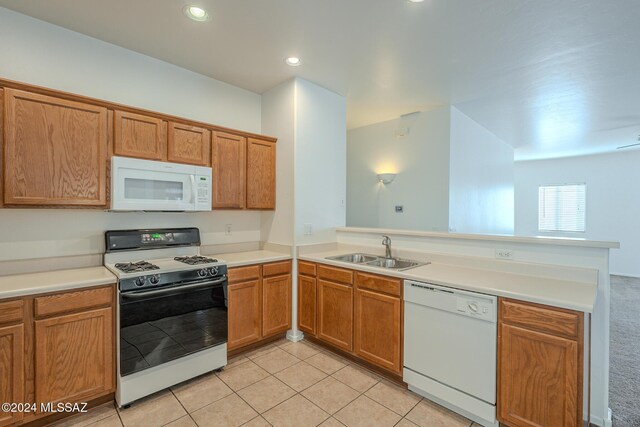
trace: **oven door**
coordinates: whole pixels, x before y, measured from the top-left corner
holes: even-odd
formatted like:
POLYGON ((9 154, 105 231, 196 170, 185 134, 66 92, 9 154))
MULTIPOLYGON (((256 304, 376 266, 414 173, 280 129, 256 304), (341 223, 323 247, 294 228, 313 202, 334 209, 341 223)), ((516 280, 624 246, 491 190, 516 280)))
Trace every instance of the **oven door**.
POLYGON ((150 368, 223 343, 227 342, 227 280, 225 276, 220 278, 203 282, 186 284, 162 289, 132 292, 121 292, 119 296, 120 304, 120 327, 119 331, 120 347, 120 373, 121 377, 150 368))

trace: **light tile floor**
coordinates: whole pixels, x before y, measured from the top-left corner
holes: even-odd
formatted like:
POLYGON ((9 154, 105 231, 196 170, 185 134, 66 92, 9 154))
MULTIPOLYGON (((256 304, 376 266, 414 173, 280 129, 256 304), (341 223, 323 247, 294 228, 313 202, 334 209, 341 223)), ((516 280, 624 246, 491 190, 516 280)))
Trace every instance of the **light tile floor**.
POLYGON ((125 409, 117 409, 110 403, 58 423, 57 427, 84 426, 103 427, 142 426, 146 427, 231 426, 289 426, 293 427, 320 426, 374 427, 397 426, 462 427, 477 426, 470 421, 409 391, 389 382, 381 377, 327 350, 304 341, 296 343, 281 340, 232 359, 222 372, 207 374, 146 398, 125 409))

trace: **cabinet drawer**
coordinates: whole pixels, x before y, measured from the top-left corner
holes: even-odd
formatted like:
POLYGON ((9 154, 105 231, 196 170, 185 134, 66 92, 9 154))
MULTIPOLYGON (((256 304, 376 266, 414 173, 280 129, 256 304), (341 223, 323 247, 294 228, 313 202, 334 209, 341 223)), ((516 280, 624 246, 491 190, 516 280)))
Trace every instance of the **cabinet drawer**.
POLYGON ((104 306, 109 306, 113 304, 114 290, 112 286, 98 288, 39 297, 34 299, 36 318, 40 318, 59 314, 84 310, 104 306))
POLYGON ((329 280, 349 284, 353 284, 353 272, 349 270, 323 265, 318 265, 318 277, 329 280))
POLYGON ((24 300, 13 300, 15 301, 0 302, 0 324, 15 323, 23 321, 24 309, 24 300))
POLYGON ((542 332, 574 339, 578 339, 582 329, 583 314, 578 312, 536 304, 506 299, 500 299, 500 319, 502 323, 506 323, 532 330, 536 330, 542 332))
POLYGON ((263 264, 263 277, 268 277, 272 276, 290 274, 291 272, 291 261, 280 262, 267 264, 263 264))
POLYGON ((228 270, 228 279, 229 283, 236 283, 260 278, 260 265, 251 265, 251 266, 232 268, 228 270))
POLYGON ((382 292, 396 296, 400 296, 401 282, 399 279, 394 279, 382 276, 367 274, 358 272, 356 275, 356 283, 358 288, 369 289, 375 291, 382 292))
POLYGON ((298 264, 298 273, 301 274, 315 277, 316 275, 316 264, 308 262, 303 261, 299 261, 298 264))

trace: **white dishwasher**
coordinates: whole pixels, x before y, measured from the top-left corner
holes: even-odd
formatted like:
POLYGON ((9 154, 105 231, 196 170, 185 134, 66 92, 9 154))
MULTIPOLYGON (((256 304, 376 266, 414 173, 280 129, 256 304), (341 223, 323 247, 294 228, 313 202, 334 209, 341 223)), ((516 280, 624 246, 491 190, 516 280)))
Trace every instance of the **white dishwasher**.
POLYGON ((403 378, 412 390, 484 426, 497 426, 496 413, 497 297, 429 284, 404 280, 404 361, 403 378))

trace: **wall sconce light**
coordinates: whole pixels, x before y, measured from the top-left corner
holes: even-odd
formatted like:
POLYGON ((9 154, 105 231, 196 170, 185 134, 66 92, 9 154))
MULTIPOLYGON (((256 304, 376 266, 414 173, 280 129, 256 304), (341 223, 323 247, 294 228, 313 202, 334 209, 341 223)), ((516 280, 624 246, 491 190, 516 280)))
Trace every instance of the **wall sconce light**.
POLYGON ((391 183, 395 179, 396 175, 395 173, 380 173, 382 174, 377 174, 378 181, 386 185, 391 183))

